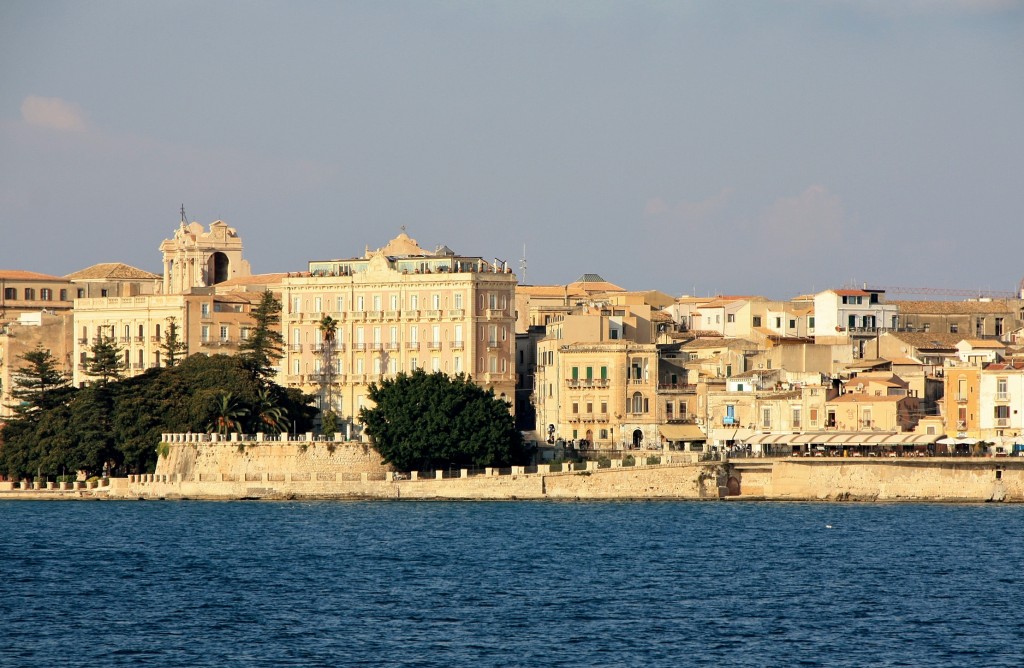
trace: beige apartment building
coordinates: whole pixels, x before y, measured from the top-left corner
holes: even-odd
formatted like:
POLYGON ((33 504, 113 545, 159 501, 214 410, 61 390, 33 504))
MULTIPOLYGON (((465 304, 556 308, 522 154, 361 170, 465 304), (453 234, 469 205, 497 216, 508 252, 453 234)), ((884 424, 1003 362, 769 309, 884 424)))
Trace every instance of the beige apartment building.
POLYGON ((606 306, 585 307, 548 324, 546 335, 538 344, 534 391, 538 431, 552 439, 560 439, 596 449, 660 448, 658 386, 658 348, 655 343, 651 309, 649 305, 606 306))
POLYGON ((355 425, 360 408, 367 404, 368 385, 396 373, 420 369, 454 374, 465 373, 512 405, 515 394, 515 303, 516 277, 506 266, 486 263, 481 257, 457 255, 444 245, 433 252, 422 248, 403 231, 385 246, 356 258, 309 262, 309 272, 284 278, 281 284, 286 357, 281 361, 279 383, 317 394, 324 409, 331 408, 348 424, 355 425), (328 359, 322 322, 326 315, 336 321, 332 356, 328 359))
POLYGON ((17 320, 22 313, 30 313, 45 310, 53 313, 70 310, 73 305, 73 294, 71 282, 65 278, 29 271, 13 270, 0 270, 0 323, 17 320))

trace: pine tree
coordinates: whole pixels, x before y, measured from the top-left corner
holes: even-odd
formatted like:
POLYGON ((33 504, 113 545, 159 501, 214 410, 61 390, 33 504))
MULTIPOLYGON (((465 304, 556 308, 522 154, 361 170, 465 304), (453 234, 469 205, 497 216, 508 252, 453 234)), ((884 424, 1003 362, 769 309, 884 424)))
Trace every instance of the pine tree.
POLYGON ((21 355, 20 359, 25 363, 17 370, 14 380, 14 387, 11 392, 12 397, 18 400, 17 404, 11 406, 17 418, 28 419, 39 413, 64 404, 74 392, 69 378, 57 368, 56 360, 49 351, 40 345, 34 350, 21 355))
POLYGON ((88 376, 95 378, 98 384, 105 384, 113 380, 118 380, 122 378, 127 365, 123 357, 123 352, 112 337, 98 336, 90 349, 90 356, 87 361, 84 373, 88 376))
POLYGON ((283 337, 280 331, 281 311, 281 302, 274 297, 273 293, 268 290, 263 293, 259 305, 250 313, 254 323, 248 338, 239 345, 240 356, 262 384, 270 382, 276 374, 274 366, 283 356, 283 337))
POLYGON ((167 328, 162 342, 160 348, 164 356, 164 365, 167 367, 173 367, 183 358, 187 356, 187 351, 188 347, 186 342, 181 340, 178 331, 178 326, 174 317, 169 317, 167 320, 167 328))

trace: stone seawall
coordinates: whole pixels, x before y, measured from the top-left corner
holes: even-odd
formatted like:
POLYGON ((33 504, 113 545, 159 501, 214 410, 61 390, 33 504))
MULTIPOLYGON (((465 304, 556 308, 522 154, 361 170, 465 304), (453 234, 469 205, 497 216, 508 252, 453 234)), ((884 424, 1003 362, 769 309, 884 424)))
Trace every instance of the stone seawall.
POLYGON ((372 448, 363 444, 315 441, 305 442, 163 442, 156 473, 114 480, 96 489, 41 489, 17 483, 0 483, 0 498, 104 498, 285 499, 302 498, 499 500, 504 499, 753 499, 801 501, 875 501, 1024 502, 1024 458, 799 458, 734 460, 729 463, 676 461, 663 457, 662 463, 627 466, 613 459, 609 468, 599 468, 596 462, 564 466, 564 470, 546 466, 479 471, 416 472, 407 477, 392 471, 372 448))
POLYGON ((894 459, 792 458, 774 461, 770 470, 756 469, 745 471, 742 463, 734 463, 731 467, 740 484, 741 495, 756 495, 775 500, 962 501, 1024 501, 1024 458, 898 458, 894 459))

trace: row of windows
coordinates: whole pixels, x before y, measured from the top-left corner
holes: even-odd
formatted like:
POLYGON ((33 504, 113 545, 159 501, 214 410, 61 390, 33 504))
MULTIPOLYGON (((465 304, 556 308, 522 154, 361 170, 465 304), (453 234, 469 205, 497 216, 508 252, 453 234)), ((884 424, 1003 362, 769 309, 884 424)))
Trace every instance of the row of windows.
MULTIPOLYGON (((38 290, 39 300, 44 301, 53 301, 54 291, 49 288, 42 288, 38 290)), ((37 292, 35 288, 23 288, 23 299, 26 301, 33 301, 37 299, 37 292)), ((4 298, 10 300, 18 300, 17 288, 11 287, 4 287, 4 298)), ((68 301, 68 289, 59 289, 59 301, 68 301)), ((84 291, 79 290, 80 294, 84 291)))
MULTIPOLYGON (((231 329, 229 325, 220 325, 218 329, 219 331, 219 338, 223 341, 228 341, 230 338, 231 329)), ((202 325, 201 330, 201 339, 204 341, 210 341, 211 326, 207 325, 202 325)), ((240 339, 245 340, 249 338, 250 331, 250 327, 239 327, 240 339)))
MULTIPOLYGON (((504 326, 488 325, 479 327, 479 341, 486 341, 490 347, 497 346, 499 341, 504 342, 508 340, 508 328, 504 326)), ((450 330, 439 325, 434 325, 429 328, 430 342, 437 343, 448 340, 450 330)), ((319 345, 323 340, 323 331, 317 328, 305 332, 306 343, 313 339, 312 343, 319 345)), ((373 346, 378 346, 382 343, 384 331, 381 327, 371 327, 369 332, 373 346)), ((361 326, 354 329, 355 344, 366 344, 367 328, 361 326)), ((420 342, 420 328, 414 325, 408 329, 408 342, 414 344, 420 342)), ((388 331, 390 343, 397 344, 401 333, 399 326, 391 326, 388 331)), ((463 342, 463 325, 457 324, 451 330, 454 342, 463 342)), ((292 331, 290 344, 302 343, 302 329, 295 326, 292 331)), ((335 343, 344 344, 344 330, 335 330, 335 343)), ((427 337, 428 329, 422 328, 423 337, 427 337)))
MULTIPOLYGON (((365 374, 369 368, 373 374, 397 373, 405 371, 404 366, 401 360, 392 356, 374 357, 369 365, 363 357, 356 359, 351 367, 354 374, 365 374)), ((456 356, 452 359, 450 369, 448 360, 442 361, 440 357, 434 355, 430 360, 429 370, 433 372, 440 371, 455 373, 460 373, 464 372, 462 356, 456 356)), ((492 373, 505 373, 508 369, 507 359, 491 356, 485 359, 480 357, 478 371, 486 371, 492 373)), ((292 363, 292 373, 297 375, 301 373, 310 371, 310 363, 295 358, 292 363)), ((421 365, 418 357, 412 356, 409 361, 409 371, 420 369, 427 370, 426 365, 421 365)), ((344 361, 339 361, 337 365, 331 364, 331 373, 345 374, 345 366, 344 361)), ((320 374, 325 368, 321 359, 315 359, 312 367, 313 373, 320 374)))
MULTIPOLYGON (((95 327, 95 334, 97 338, 109 336, 116 339, 117 331, 117 326, 107 325, 100 325, 95 327)), ((121 331, 122 338, 126 340, 131 338, 132 334, 132 325, 126 323, 121 331)), ((145 325, 139 324, 136 330, 138 339, 145 338, 145 325)), ((154 324, 154 336, 159 339, 161 336, 161 328, 160 324, 154 324)), ((81 331, 81 338, 84 340, 88 338, 88 326, 82 326, 81 331)))
MULTIPOLYGON (((386 302, 390 311, 397 311, 403 307, 399 294, 388 295, 356 296, 352 301, 353 311, 360 312, 369 310, 382 311, 386 302)), ((507 295, 495 293, 480 293, 479 298, 479 308, 502 309, 507 308, 507 295)), ((435 293, 429 296, 429 300, 424 299, 423 305, 433 310, 448 308, 447 296, 443 300, 441 294, 435 293)), ((310 299, 304 300, 300 297, 292 297, 292 313, 303 313, 303 306, 309 312, 310 299)), ((312 300, 312 313, 323 313, 325 303, 331 305, 331 300, 317 297, 312 300)), ((420 294, 407 294, 407 308, 414 310, 420 309, 420 294)), ((464 309, 464 295, 456 292, 452 297, 452 309, 464 309)), ((345 312, 345 297, 336 296, 333 303, 335 312, 345 312)))

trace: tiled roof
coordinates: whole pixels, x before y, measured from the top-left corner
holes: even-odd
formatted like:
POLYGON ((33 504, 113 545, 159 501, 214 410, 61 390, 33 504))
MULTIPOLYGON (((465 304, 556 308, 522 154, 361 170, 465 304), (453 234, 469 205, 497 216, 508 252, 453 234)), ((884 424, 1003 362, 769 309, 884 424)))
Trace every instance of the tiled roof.
POLYGON ((846 393, 826 402, 827 403, 879 403, 883 402, 896 403, 909 397, 905 395, 874 395, 858 393, 846 393))
POLYGON ((888 303, 897 305, 900 314, 944 315, 1004 313, 1014 313, 1017 307, 1021 305, 1019 301, 1003 300, 979 301, 905 301, 895 300, 888 303))
POLYGON ((558 285, 516 285, 516 292, 532 296, 545 297, 552 297, 557 296, 559 297, 566 296, 566 287, 558 285))
POLYGON ((929 350, 942 349, 952 351, 956 350, 956 345, 964 339, 963 335, 940 332, 908 332, 890 331, 887 334, 917 349, 921 350, 925 349, 929 350))
POLYGON ((591 294, 603 292, 625 292, 624 288, 608 282, 602 281, 576 281, 566 286, 571 294, 576 290, 581 291, 587 294, 591 294))
POLYGON ((42 273, 19 270, 0 270, 0 280, 35 281, 61 281, 66 280, 61 277, 43 274, 42 273))
POLYGON ((831 291, 840 296, 868 296, 870 293, 863 290, 855 289, 840 289, 831 291))
POLYGON ((123 263, 99 263, 68 275, 64 278, 71 280, 103 279, 142 280, 153 280, 162 279, 159 275, 133 267, 123 263))
POLYGON ((1002 349, 1007 347, 999 341, 993 340, 966 339, 963 341, 975 349, 1002 349))

